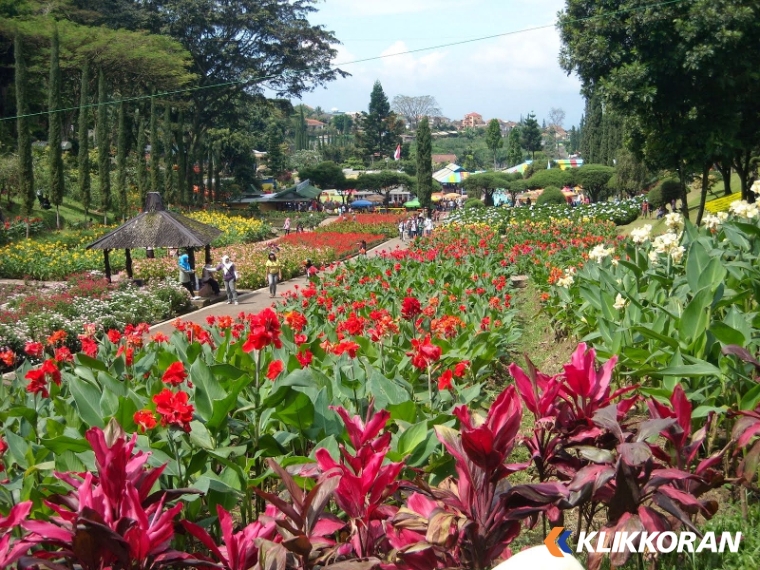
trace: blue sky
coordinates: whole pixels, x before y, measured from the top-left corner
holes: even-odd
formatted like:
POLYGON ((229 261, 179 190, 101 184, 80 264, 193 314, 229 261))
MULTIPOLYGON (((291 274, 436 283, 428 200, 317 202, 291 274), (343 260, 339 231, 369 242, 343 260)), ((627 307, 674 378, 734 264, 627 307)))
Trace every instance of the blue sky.
POLYGON ((391 54, 507 32, 520 32, 501 37, 463 45, 446 47, 341 67, 353 75, 304 95, 303 102, 313 107, 320 106, 326 110, 357 111, 366 110, 374 80, 379 79, 389 100, 399 94, 411 96, 430 95, 435 97, 445 116, 459 120, 468 112, 478 112, 487 120, 494 117, 515 121, 533 110, 539 120, 546 117, 552 107, 561 107, 566 113, 565 128, 578 124, 583 111, 583 100, 579 93, 579 80, 566 75, 558 65, 559 37, 554 27, 522 32, 528 28, 554 24, 557 12, 565 6, 563 0, 324 0, 316 4, 318 10, 309 20, 332 30, 341 42, 335 62, 339 64, 380 55, 391 54))

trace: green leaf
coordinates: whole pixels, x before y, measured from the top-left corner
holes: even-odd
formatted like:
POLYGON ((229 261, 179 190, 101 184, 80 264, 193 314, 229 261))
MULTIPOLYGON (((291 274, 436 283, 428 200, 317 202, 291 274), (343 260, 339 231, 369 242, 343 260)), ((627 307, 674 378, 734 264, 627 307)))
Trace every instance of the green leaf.
POLYGON ((23 469, 28 469, 29 465, 27 455, 29 454, 30 448, 29 443, 22 437, 9 430, 6 430, 5 435, 8 446, 8 449, 12 457, 19 466, 23 469))
POLYGON ((739 410, 754 410, 760 402, 760 384, 757 384, 754 386, 742 396, 739 406, 739 410))
POLYGON ((408 428, 402 433, 398 440, 397 452, 403 456, 410 454, 425 440, 428 434, 428 430, 427 421, 423 421, 408 428))
POLYGON ((190 422, 190 430, 189 438, 191 443, 205 450, 214 450, 215 446, 209 432, 204 424, 196 420, 190 422))
POLYGON ((69 375, 68 382, 69 388, 77 407, 80 416, 88 426, 95 427, 104 428, 103 415, 100 406, 101 393, 97 388, 83 380, 73 375, 69 375))
POLYGON ((189 376, 195 387, 195 399, 197 412, 205 421, 209 421, 213 416, 215 401, 222 400, 228 395, 212 376, 208 366, 204 363, 202 359, 196 359, 192 365, 189 372, 189 376))
POLYGON ((84 438, 80 439, 64 436, 54 437, 56 438, 42 439, 40 440, 41 444, 57 455, 63 454, 66 451, 70 451, 78 453, 90 450, 91 446, 84 438))
POLYGON ((262 403, 262 407, 277 407, 292 391, 292 387, 313 387, 315 383, 312 377, 311 370, 308 368, 304 369, 295 370, 283 378, 278 378, 274 383, 272 390, 267 398, 262 403))
POLYGON ((679 331, 681 339, 687 339, 689 343, 694 339, 701 337, 705 334, 709 321, 709 310, 712 300, 712 292, 708 289, 704 289, 697 293, 686 307, 681 317, 679 325, 679 331))
POLYGON ((75 362, 80 365, 84 367, 90 368, 94 370, 106 372, 107 368, 106 364, 94 358, 92 358, 82 353, 75 354, 75 362))
POLYGON ((314 407, 309 397, 302 393, 292 390, 290 395, 283 404, 273 415, 285 424, 289 426, 297 428, 302 431, 311 426, 314 420, 314 407))
POLYGON ((372 394, 375 399, 377 409, 384 409, 391 404, 400 404, 407 401, 411 398, 410 394, 393 380, 385 377, 381 372, 373 368, 369 372, 369 376, 367 384, 368 394, 372 394))
POLYGON ((738 345, 742 346, 745 344, 746 340, 743 334, 739 331, 719 321, 714 321, 710 326, 709 330, 716 338, 719 341, 725 345, 738 345))
POLYGON ((655 375, 681 377, 690 377, 713 376, 722 377, 722 373, 719 368, 707 362, 703 362, 699 364, 690 364, 686 365, 669 367, 655 372, 655 375))

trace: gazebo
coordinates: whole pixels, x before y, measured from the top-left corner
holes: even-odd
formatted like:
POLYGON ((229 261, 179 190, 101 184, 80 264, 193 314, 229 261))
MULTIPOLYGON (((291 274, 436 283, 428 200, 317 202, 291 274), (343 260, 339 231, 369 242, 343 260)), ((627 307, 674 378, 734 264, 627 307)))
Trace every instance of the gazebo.
POLYGON ((104 251, 104 258, 106 279, 111 282, 111 270, 108 253, 113 249, 124 249, 126 256, 126 270, 128 278, 133 279, 131 250, 137 248, 187 248, 190 266, 195 268, 194 248, 205 247, 205 264, 211 264, 210 243, 223 232, 219 229, 196 221, 179 214, 169 212, 164 209, 161 196, 157 193, 148 193, 143 212, 136 217, 87 246, 87 249, 100 249, 104 251))

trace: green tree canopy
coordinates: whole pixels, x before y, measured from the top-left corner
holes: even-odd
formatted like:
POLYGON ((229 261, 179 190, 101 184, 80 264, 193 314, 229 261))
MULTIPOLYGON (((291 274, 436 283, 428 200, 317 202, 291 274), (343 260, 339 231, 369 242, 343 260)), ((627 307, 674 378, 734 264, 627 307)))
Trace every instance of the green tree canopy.
POLYGON ((343 189, 346 184, 346 179, 342 169, 338 164, 328 161, 323 161, 316 165, 311 167, 302 168, 299 172, 299 177, 302 181, 308 179, 315 186, 323 190, 330 189, 343 189))
POLYGON ((614 168, 601 165, 585 165, 575 170, 575 181, 583 187, 584 191, 592 202, 597 202, 607 198, 609 195, 609 190, 608 183, 615 172, 614 168))
POLYGON ((542 149, 542 137, 540 129, 534 113, 530 112, 521 126, 520 130, 520 134, 523 147, 532 154, 533 159, 535 160, 535 153, 542 149))
POLYGON ((497 151, 502 148, 504 143, 501 132, 501 128, 498 119, 491 119, 488 124, 486 130, 486 144, 493 154, 493 163, 494 169, 497 168, 497 151))

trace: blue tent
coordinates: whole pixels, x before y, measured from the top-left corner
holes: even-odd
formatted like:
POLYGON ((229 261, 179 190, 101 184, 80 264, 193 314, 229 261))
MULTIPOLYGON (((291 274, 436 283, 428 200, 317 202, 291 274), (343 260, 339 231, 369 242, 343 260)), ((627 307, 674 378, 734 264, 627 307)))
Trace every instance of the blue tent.
POLYGON ((350 203, 349 206, 355 208, 369 208, 374 206, 376 205, 372 202, 367 200, 357 200, 355 201, 350 203))

